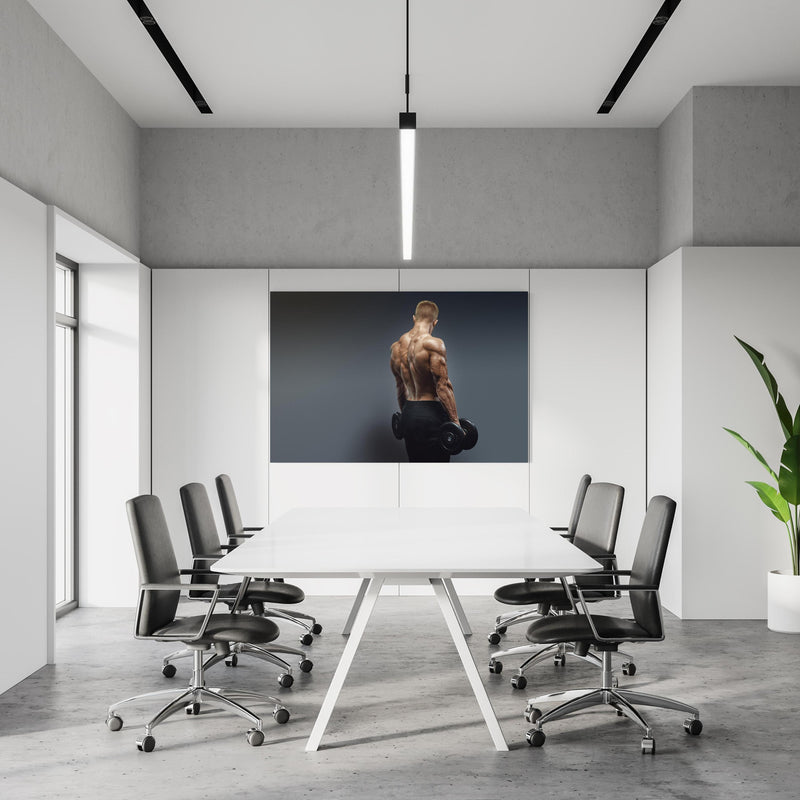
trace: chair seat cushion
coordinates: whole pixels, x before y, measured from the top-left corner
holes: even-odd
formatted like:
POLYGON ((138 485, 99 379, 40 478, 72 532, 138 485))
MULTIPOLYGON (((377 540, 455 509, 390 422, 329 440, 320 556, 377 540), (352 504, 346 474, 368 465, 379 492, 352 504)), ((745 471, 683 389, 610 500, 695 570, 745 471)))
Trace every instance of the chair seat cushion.
MULTIPOLYGON (((503 586, 496 590, 494 594, 495 599, 505 604, 514 605, 533 605, 546 604, 557 610, 570 610, 572 606, 564 591, 560 581, 553 582, 549 581, 543 582, 526 581, 503 586)), ((612 598, 614 594, 610 592, 602 592, 585 589, 583 593, 585 601, 592 601, 612 598)))
MULTIPOLYGON (((268 604, 295 604, 303 601, 305 597, 304 593, 300 587, 287 583, 275 582, 253 581, 248 588, 246 595, 246 600, 268 604)), ((238 593, 240 584, 226 584, 220 587, 220 598, 234 598, 238 593)))
MULTIPOLYGON (((526 632, 526 639, 537 644, 550 644, 564 642, 577 642, 581 641, 596 643, 597 641, 586 616, 582 614, 569 614, 557 616, 549 616, 532 622, 526 632)), ((601 637, 621 641, 652 638, 635 620, 593 614, 592 619, 601 637)))
MULTIPOLYGON (((218 642, 234 642, 262 644, 275 640, 279 634, 279 628, 275 623, 262 617, 240 614, 213 614, 200 643, 212 644, 218 642)), ((173 637, 177 635, 186 637, 185 641, 192 639, 200 629, 205 618, 202 614, 178 619, 151 634, 156 638, 167 634, 173 637)))
POLYGON ((536 605, 542 603, 554 604, 560 602, 570 605, 560 582, 545 582, 527 581, 500 586, 494 593, 494 598, 500 602, 511 605, 536 605))

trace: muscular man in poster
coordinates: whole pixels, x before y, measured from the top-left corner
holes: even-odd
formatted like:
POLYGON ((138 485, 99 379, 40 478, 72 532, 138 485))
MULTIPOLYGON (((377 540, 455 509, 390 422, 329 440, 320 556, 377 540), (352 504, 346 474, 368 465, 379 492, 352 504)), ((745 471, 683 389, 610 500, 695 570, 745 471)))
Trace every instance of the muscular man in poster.
POLYGON ((412 318, 414 323, 412 328, 391 345, 390 365, 396 381, 398 402, 402 415, 402 426, 409 462, 449 462, 451 456, 442 449, 439 440, 439 429, 442 424, 449 421, 460 424, 452 385, 448 376, 445 345, 441 339, 432 335, 438 320, 439 310, 435 302, 424 300, 419 302, 412 318))

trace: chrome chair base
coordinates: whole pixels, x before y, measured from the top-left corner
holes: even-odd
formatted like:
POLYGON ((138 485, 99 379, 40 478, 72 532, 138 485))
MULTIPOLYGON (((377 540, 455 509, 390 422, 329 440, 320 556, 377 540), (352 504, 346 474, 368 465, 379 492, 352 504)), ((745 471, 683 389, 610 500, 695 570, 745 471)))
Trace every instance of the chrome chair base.
POLYGON ((655 742, 650 724, 635 706, 654 707, 680 711, 691 716, 684 721, 684 730, 691 735, 698 735, 702 730, 702 723, 697 708, 674 699, 616 687, 611 668, 612 651, 605 650, 600 653, 603 679, 601 688, 550 693, 529 699, 523 717, 535 726, 527 732, 526 739, 531 746, 540 747, 545 741, 542 725, 591 707, 606 705, 613 707, 619 715, 633 720, 643 731, 642 752, 655 753, 655 742), (561 701, 559 705, 545 713, 538 708, 538 704, 561 701))
POLYGON ((273 704, 273 718, 280 724, 287 722, 291 715, 277 698, 254 692, 231 688, 210 688, 205 685, 203 654, 210 648, 206 645, 201 647, 190 647, 179 655, 191 654, 193 658, 193 672, 191 681, 188 687, 176 695, 174 690, 163 690, 136 695, 114 703, 108 707, 106 725, 111 731, 120 731, 123 726, 123 721, 117 710, 125 704, 171 695, 172 699, 165 705, 146 723, 144 735, 137 740, 139 750, 150 752, 156 746, 152 732, 155 727, 169 717, 182 710, 189 715, 199 715, 203 705, 219 706, 248 720, 252 726, 247 732, 247 742, 256 747, 264 742, 262 718, 238 701, 243 700, 273 704))

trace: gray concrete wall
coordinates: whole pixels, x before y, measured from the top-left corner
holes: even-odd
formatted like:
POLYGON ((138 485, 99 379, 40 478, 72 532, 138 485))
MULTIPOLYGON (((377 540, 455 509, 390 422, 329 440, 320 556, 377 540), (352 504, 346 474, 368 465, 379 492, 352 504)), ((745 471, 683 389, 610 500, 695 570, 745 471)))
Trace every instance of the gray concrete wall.
POLYGON ((694 204, 693 187, 693 94, 691 90, 667 117, 658 130, 658 249, 659 257, 664 257, 678 248, 692 244, 694 234, 693 213, 694 204))
POLYGON ((694 164, 694 245, 781 246, 800 244, 800 87, 697 87, 693 90, 694 164))
MULTIPOLYGON (((153 267, 400 267, 399 147, 397 132, 391 129, 300 130, 296 129, 149 129, 142 132, 141 192, 142 260, 153 267)), ((657 260, 657 131, 653 129, 422 130, 418 132, 414 267, 644 267, 657 260)))
POLYGON ((25 0, 4 0, 0 5, 0 176, 46 204, 54 204, 134 254, 139 252, 139 128, 134 122, 25 0))

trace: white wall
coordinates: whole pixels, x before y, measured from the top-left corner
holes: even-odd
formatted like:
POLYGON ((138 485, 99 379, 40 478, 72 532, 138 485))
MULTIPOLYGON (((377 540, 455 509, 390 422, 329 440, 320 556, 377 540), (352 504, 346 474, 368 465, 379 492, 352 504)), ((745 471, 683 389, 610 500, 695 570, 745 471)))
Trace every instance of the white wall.
POLYGON ((2 538, 4 556, 0 561, 0 604, 4 610, 3 621, 5 641, 14 645, 0 661, 0 693, 7 689, 47 663, 49 638, 52 631, 52 594, 49 565, 48 509, 50 505, 49 417, 47 399, 50 394, 48 355, 49 337, 53 336, 52 298, 48 295, 48 231, 46 206, 0 178, 0 260, 4 285, 0 295, 0 364, 4 390, 0 391, 0 417, 3 421, 0 451, 0 507, 3 515, 2 538))
POLYGON ((79 605, 84 606, 130 606, 135 604, 139 579, 125 508, 126 500, 149 490, 149 279, 149 270, 137 263, 90 264, 81 263, 78 272, 79 298, 78 361, 79 385, 78 408, 79 453, 78 502, 79 605))
POLYGON ((588 472, 594 480, 617 483, 626 488, 617 545, 620 566, 628 567, 635 548, 645 507, 645 272, 641 270, 575 270, 532 270, 530 300, 531 351, 531 513, 553 525, 566 525, 580 476, 588 472))
MULTIPOLYGON (((766 572, 789 566, 789 551, 784 527, 765 509, 745 480, 767 480, 765 471, 745 450, 722 430, 723 426, 739 431, 775 466, 779 462, 782 438, 768 393, 748 356, 733 339, 736 334, 763 353, 792 412, 800 401, 800 346, 797 342, 797 297, 800 290, 800 248, 684 248, 651 268, 650 294, 651 330, 654 336, 650 364, 651 429, 663 420, 666 430, 650 438, 651 491, 666 489, 679 494, 681 506, 680 549, 670 556, 680 558, 681 594, 678 610, 684 618, 764 618, 766 614, 766 572), (657 387, 665 387, 682 413, 665 410, 655 391, 657 387)), ((668 582, 671 603, 678 585, 673 562, 668 582)))
MULTIPOLYGON (((153 474, 154 492, 162 497, 179 554, 188 561, 189 551, 178 495, 180 484, 195 480, 206 483, 217 511, 213 479, 221 470, 230 473, 234 481, 245 524, 259 525, 296 506, 421 506, 425 505, 521 506, 554 525, 566 523, 579 476, 588 470, 596 479, 623 483, 627 492, 619 543, 625 557, 638 533, 644 506, 644 329, 645 273, 640 270, 269 270, 206 270, 155 270, 153 278, 153 474), (530 368, 532 464, 451 464, 444 470, 425 464, 268 464, 268 291, 296 291, 527 290, 531 284, 530 368)), ((307 593, 351 593, 356 583, 303 581, 307 593)), ((459 586, 462 592, 484 593, 496 588, 493 582, 472 581, 459 586)))
POLYGON ((179 497, 179 487, 195 481, 206 484, 220 531, 224 531, 214 481, 216 474, 230 473, 242 511, 251 521, 268 519, 268 357, 268 274, 266 270, 156 270, 153 274, 153 412, 152 477, 153 491, 162 501, 179 561, 184 567, 191 563, 191 552, 179 497))
POLYGON ((649 496, 663 494, 675 499, 677 507, 661 584, 661 597, 663 605, 678 616, 683 616, 683 475, 682 470, 683 406, 682 253, 681 249, 648 269, 647 334, 648 391, 647 396, 647 479, 649 496))

